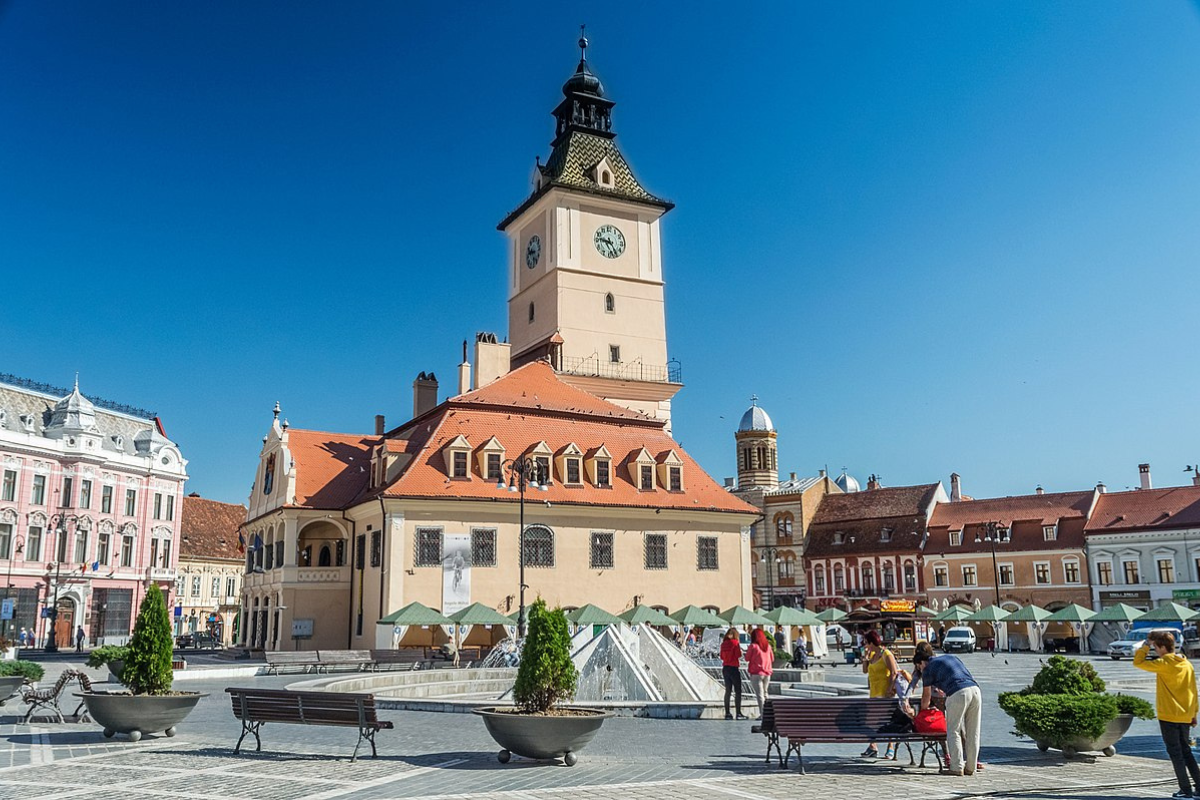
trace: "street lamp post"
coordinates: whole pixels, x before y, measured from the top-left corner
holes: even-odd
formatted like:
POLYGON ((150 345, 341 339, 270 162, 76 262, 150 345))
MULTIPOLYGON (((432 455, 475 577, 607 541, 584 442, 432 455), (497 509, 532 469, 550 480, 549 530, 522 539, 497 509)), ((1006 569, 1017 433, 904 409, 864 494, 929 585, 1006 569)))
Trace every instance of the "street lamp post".
POLYGON ((1010 541, 1011 536, 1007 529, 998 521, 990 521, 985 524, 983 538, 976 534, 974 540, 976 544, 989 543, 992 557, 995 592, 995 605, 999 608, 1000 596, 1000 587, 996 546, 1000 544, 1006 544, 1010 541))
MULTIPOLYGON (((58 614, 57 602, 59 587, 61 560, 55 560, 54 565, 55 572, 52 602, 47 614, 48 626, 49 630, 45 648, 45 652, 49 653, 58 652, 56 637, 56 625, 58 614)), ((54 530, 56 536, 55 545, 59 552, 65 554, 67 548, 61 543, 67 532, 66 524, 68 520, 77 521, 77 516, 59 513, 51 516, 49 522, 49 528, 54 530)))
MULTIPOLYGON (((9 555, 9 561, 5 586, 4 598, 5 602, 9 599, 12 586, 12 579, 13 565, 17 555, 21 555, 24 551, 25 539, 19 534, 14 537, 13 544, 13 550, 9 555)), ((6 638, 9 620, 5 618, 0 625, 0 638, 6 638)))
POLYGON ((763 604, 767 606, 766 610, 773 610, 774 606, 774 583, 771 570, 771 563, 778 565, 782 562, 779 556, 780 548, 770 545, 763 545, 758 548, 760 550, 759 559, 760 563, 764 564, 767 574, 767 583, 768 595, 770 599, 769 604, 763 604))
POLYGON ((526 488, 534 488, 544 492, 548 490, 549 477, 542 465, 535 458, 524 456, 504 462, 501 466, 500 476, 495 488, 519 494, 519 540, 518 544, 519 566, 519 595, 518 636, 523 639, 526 634, 525 573, 525 524, 524 517, 526 488), (509 476, 509 482, 505 484, 504 473, 507 469, 509 476))

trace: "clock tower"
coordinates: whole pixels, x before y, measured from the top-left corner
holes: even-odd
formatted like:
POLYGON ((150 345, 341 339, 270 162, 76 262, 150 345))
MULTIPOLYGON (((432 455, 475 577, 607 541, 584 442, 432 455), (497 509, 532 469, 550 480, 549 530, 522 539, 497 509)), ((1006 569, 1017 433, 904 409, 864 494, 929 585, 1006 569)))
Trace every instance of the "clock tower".
POLYGON ((580 37, 581 58, 576 71, 562 87, 564 98, 554 110, 555 134, 550 155, 544 165, 539 159, 532 176, 532 194, 497 226, 509 236, 509 332, 512 368, 540 359, 547 359, 563 380, 600 397, 670 423, 671 398, 682 388, 678 363, 668 360, 659 219, 674 205, 647 192, 615 144, 611 115, 614 104, 586 60, 587 38, 580 37))

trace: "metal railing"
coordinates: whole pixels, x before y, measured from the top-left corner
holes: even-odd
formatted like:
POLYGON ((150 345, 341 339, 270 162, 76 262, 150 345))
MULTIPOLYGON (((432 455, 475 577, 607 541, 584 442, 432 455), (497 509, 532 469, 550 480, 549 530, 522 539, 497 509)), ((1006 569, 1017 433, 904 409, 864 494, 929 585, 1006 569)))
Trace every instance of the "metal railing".
POLYGON ((559 373, 587 377, 594 377, 652 382, 681 383, 681 364, 677 361, 673 360, 666 365, 648 365, 640 361, 622 362, 602 361, 597 353, 586 357, 563 357, 559 373))
MULTIPOLYGON (((7 373, 0 373, 0 383, 9 385, 59 397, 65 397, 70 394, 72 390, 23 378, 7 373)), ((155 412, 125 404, 118 403, 100 398, 87 397, 95 406, 131 416, 152 420, 157 416, 155 412)))

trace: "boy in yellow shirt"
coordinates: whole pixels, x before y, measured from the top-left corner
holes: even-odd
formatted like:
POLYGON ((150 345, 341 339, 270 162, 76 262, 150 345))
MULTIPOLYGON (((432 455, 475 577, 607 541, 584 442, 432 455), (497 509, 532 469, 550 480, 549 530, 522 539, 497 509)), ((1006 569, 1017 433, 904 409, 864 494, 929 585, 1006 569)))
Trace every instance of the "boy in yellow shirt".
POLYGON ((1161 733, 1181 790, 1173 794, 1173 798, 1190 798, 1196 796, 1193 792, 1193 782, 1196 792, 1200 792, 1200 768, 1188 744, 1190 727, 1197 724, 1198 700, 1194 670, 1189 661, 1182 655, 1175 653, 1175 639, 1168 631, 1153 631, 1134 655, 1134 666, 1156 674, 1156 711, 1160 724, 1161 733), (1147 656, 1152 645, 1159 656, 1156 661, 1148 661, 1147 656))

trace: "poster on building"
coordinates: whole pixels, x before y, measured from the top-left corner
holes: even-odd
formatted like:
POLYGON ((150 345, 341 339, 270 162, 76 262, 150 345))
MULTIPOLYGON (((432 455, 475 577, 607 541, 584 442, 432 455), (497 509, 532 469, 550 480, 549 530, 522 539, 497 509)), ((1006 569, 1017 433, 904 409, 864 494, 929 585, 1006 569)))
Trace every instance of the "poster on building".
POLYGON ((471 579, 470 557, 471 553, 471 534, 444 534, 443 545, 443 592, 442 613, 448 616, 470 605, 471 601, 470 583, 471 579))

